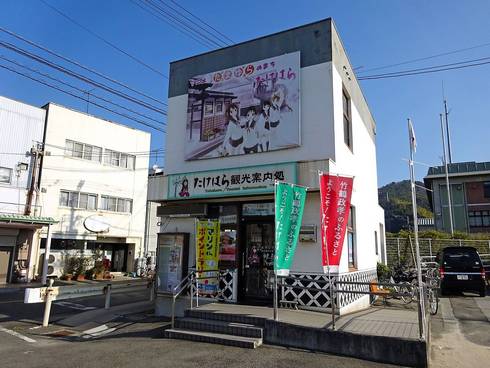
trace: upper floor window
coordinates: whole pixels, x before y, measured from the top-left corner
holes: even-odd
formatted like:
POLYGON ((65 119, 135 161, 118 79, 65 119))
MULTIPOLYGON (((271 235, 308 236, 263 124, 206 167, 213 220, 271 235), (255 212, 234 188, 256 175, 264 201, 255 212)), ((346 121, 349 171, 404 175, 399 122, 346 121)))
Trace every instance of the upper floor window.
POLYGON ((134 169, 135 165, 135 156, 107 149, 105 149, 104 156, 104 163, 108 165, 130 169, 134 169))
POLYGON ((352 150, 352 127, 351 106, 351 102, 350 98, 344 88, 342 91, 343 114, 343 125, 344 141, 347 146, 352 150))
POLYGON ((101 202, 100 209, 103 210, 115 212, 122 212, 131 213, 132 209, 132 199, 119 198, 110 196, 102 195, 101 198, 101 202))
POLYGON ((355 209, 352 205, 349 212, 347 227, 347 235, 348 257, 348 265, 351 269, 356 267, 356 252, 355 233, 356 229, 355 228, 355 209))
POLYGON ((70 140, 65 140, 65 153, 66 155, 87 160, 95 161, 100 162, 102 154, 102 148, 100 147, 78 142, 70 140))
POLYGON ((3 167, 0 167, 0 183, 4 183, 9 184, 11 183, 12 171, 12 169, 3 167))
POLYGON ((484 194, 484 198, 490 198, 490 182, 484 182, 483 185, 484 194))
POLYGON ((73 191, 61 190, 60 193, 59 205, 61 206, 82 209, 95 210, 97 207, 97 194, 92 194, 73 191))

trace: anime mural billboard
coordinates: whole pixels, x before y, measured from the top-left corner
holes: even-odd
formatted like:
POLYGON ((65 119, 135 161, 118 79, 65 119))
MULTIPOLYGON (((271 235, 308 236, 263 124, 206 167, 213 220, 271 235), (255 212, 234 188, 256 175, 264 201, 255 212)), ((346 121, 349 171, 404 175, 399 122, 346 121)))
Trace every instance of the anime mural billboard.
POLYGON ((185 160, 194 160, 264 152, 300 146, 300 52, 295 52, 234 67, 194 77, 189 80, 188 99, 188 110, 185 146, 185 160))

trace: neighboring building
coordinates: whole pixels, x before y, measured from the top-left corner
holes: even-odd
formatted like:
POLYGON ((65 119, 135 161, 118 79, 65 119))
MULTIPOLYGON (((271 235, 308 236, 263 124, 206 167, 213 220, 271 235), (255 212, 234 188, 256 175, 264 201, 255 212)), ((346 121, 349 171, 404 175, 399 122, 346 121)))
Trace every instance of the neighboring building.
MULTIPOLYGON (((169 291, 195 264, 195 219, 220 219, 223 239, 227 241, 227 254, 221 257, 219 267, 223 272, 222 294, 228 301, 244 303, 271 303, 275 228, 273 199, 274 179, 281 180, 309 187, 299 242, 291 271, 292 275, 304 277, 304 286, 314 286, 313 280, 327 280, 321 262, 319 171, 355 176, 351 214, 341 260, 339 279, 353 281, 369 281, 376 278, 376 262, 385 261, 384 236, 384 212, 378 204, 376 154, 376 126, 331 18, 171 63, 170 74, 165 163, 165 175, 150 179, 150 200, 162 203, 157 214, 162 217, 159 239, 159 270, 160 292, 169 291)), ((288 289, 282 297, 288 300, 297 299, 301 307, 330 307, 329 293, 288 289)), ((357 294, 344 294, 337 303, 342 313, 369 306, 369 296, 357 294)), ((165 305, 164 293, 157 300, 157 310, 165 305)))
MULTIPOLYGON (((150 144, 150 134, 146 132, 69 109, 49 102, 44 108, 47 114, 40 186, 42 195, 40 201, 44 212, 57 219, 58 223, 53 227, 51 249, 54 258, 49 275, 61 276, 62 266, 59 261, 64 250, 83 250, 87 252, 100 247, 111 262, 111 271, 118 272, 134 271, 135 265, 135 258, 143 256, 143 250, 146 210, 148 167, 150 144), (94 222, 108 224, 108 230, 102 233, 95 233, 89 226, 90 221, 94 226, 94 222)), ((45 247, 46 232, 42 233, 41 249, 45 247)))
POLYGON ((39 238, 39 229, 52 223, 52 219, 46 218, 42 206, 36 205, 37 199, 37 191, 35 191, 35 183, 38 179, 39 173, 38 169, 39 165, 31 151, 39 148, 43 138, 45 119, 45 110, 0 96, 0 221, 0 283, 16 281, 26 281, 32 279, 36 272, 39 238))
MULTIPOLYGON (((490 162, 464 162, 448 164, 448 173, 451 192, 451 196, 454 230, 473 233, 490 232, 490 162)), ((436 229, 445 232, 450 232, 449 204, 447 191, 445 166, 430 167, 424 180, 425 186, 432 191, 426 191, 434 214, 434 224, 436 229)))

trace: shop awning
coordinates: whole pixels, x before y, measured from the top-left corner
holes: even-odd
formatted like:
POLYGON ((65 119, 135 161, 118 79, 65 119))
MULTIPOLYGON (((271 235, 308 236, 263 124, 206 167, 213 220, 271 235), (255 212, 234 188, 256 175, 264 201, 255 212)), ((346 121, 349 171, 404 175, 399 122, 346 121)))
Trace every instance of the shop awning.
POLYGON ((10 223, 8 224, 19 223, 37 225, 50 225, 59 222, 50 217, 32 216, 16 214, 0 214, 0 223, 10 223))

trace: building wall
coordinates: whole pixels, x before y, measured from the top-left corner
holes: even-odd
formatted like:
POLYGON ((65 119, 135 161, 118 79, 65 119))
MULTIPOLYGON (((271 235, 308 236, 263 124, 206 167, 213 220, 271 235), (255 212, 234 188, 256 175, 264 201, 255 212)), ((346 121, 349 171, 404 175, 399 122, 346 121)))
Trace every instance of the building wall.
MULTIPOLYGON (((343 121, 342 88, 347 88, 348 84, 343 81, 338 69, 334 67, 333 74, 335 137, 335 166, 331 171, 336 173, 353 176, 354 180, 351 204, 355 209, 355 239, 357 255, 355 255, 355 262, 359 270, 374 268, 378 259, 375 253, 375 230, 379 234, 380 224, 384 224, 384 212, 378 204, 378 194, 375 139, 372 127, 369 123, 370 116, 360 115, 359 106, 363 105, 363 101, 351 94, 352 138, 352 150, 344 143, 343 121)), ((349 269, 348 264, 347 245, 345 240, 340 267, 341 272, 345 272, 349 269)), ((378 247, 380 243, 378 239, 378 247)))
POLYGON ((17 213, 23 213, 25 207, 27 190, 30 184, 32 168, 32 159, 29 152, 32 147, 38 142, 42 142, 43 136, 45 117, 45 110, 38 108, 13 100, 0 96, 0 142, 1 152, 14 154, 0 154, 0 167, 8 168, 12 170, 11 180, 10 184, 0 183, 0 212, 17 213), (16 168, 19 163, 24 163, 29 165, 27 171, 20 171, 17 176, 16 168))
POLYGON ((137 256, 143 243, 146 213, 148 165, 148 155, 136 155, 134 170, 111 166, 98 162, 65 156, 65 140, 67 139, 125 153, 148 152, 150 148, 150 134, 145 132, 78 112, 50 103, 47 108, 48 113, 45 148, 51 154, 44 157, 41 181, 42 196, 41 200, 46 214, 59 221, 52 229, 54 238, 96 240, 96 235, 85 230, 83 223, 86 217, 96 214, 101 214, 108 219, 111 225, 109 232, 98 238, 100 239, 125 238, 127 243, 135 243, 135 249, 131 257, 137 256), (99 207, 101 194, 122 198, 132 199, 132 213, 118 213, 100 210, 85 210, 68 208, 59 206, 60 190, 66 190, 97 194, 99 207))

